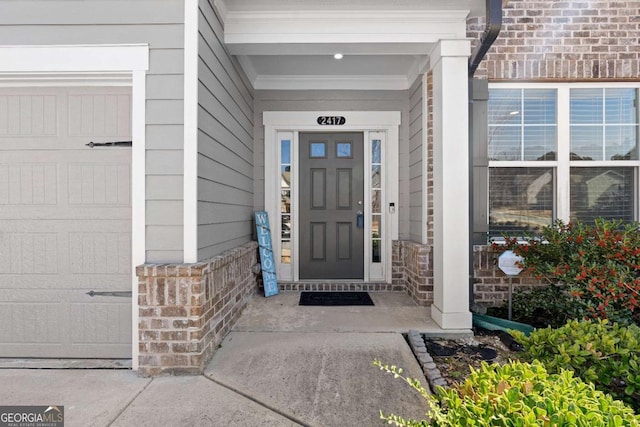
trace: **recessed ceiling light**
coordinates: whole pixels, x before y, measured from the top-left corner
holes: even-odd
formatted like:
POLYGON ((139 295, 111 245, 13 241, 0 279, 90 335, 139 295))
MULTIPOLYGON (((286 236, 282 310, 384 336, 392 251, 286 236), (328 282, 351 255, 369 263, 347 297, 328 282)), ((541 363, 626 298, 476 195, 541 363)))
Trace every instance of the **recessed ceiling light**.
POLYGON ((335 53, 337 54, 334 54, 334 58, 339 60, 340 59, 344 58, 343 57, 343 54, 339 53, 335 53))
POLYGON ((518 115, 519 113, 519 111, 517 111, 513 110, 515 111, 511 111, 510 110, 509 115, 518 115))

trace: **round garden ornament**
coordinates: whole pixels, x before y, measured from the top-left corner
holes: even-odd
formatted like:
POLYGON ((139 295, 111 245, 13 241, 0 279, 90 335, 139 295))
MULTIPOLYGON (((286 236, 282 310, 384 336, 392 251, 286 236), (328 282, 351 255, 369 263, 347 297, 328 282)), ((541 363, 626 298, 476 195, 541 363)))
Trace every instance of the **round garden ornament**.
POLYGON ((515 254, 512 250, 507 250, 498 257, 498 266, 504 274, 509 277, 508 309, 508 320, 512 320, 512 301, 513 289, 512 278, 517 275, 522 271, 522 267, 520 265, 524 258, 515 254))
POLYGON ((512 250, 507 250, 501 254, 498 258, 498 267, 508 276, 516 276, 522 271, 522 267, 518 266, 524 261, 524 258, 515 254, 512 250))

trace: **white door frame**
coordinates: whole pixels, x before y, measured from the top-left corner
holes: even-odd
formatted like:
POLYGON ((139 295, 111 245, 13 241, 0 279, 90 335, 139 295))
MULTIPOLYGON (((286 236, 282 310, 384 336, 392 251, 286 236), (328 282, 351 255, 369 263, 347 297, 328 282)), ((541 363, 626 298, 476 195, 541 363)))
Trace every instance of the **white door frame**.
POLYGON ((398 111, 267 111, 262 114, 265 128, 264 167, 264 206, 270 217, 275 259, 280 280, 291 281, 299 281, 298 254, 298 200, 296 183, 298 182, 298 136, 300 132, 363 132, 365 151, 365 214, 364 281, 376 280, 391 283, 392 277, 392 241, 398 239, 398 219, 397 210, 399 199, 399 128, 402 114, 398 111), (370 143, 373 138, 382 140, 383 178, 381 211, 384 231, 382 250, 383 263, 377 272, 371 267, 370 258, 371 249, 370 208, 371 190, 370 186, 371 154, 370 143), (293 219, 291 239, 292 245, 292 260, 291 267, 281 265, 280 224, 280 198, 279 196, 281 175, 280 170, 280 136, 291 140, 291 180, 294 184, 292 188, 292 211, 293 219), (343 125, 319 125, 317 119, 322 116, 338 116, 346 118, 343 125))
POLYGON ((132 274, 131 280, 132 296, 132 369, 138 370, 138 281, 134 267, 145 263, 145 206, 146 202, 145 185, 145 130, 146 72, 149 68, 149 48, 147 44, 127 44, 123 45, 28 45, 0 46, 0 87, 128 86, 132 89, 132 187, 131 191, 132 205, 132 246, 131 250, 132 274))

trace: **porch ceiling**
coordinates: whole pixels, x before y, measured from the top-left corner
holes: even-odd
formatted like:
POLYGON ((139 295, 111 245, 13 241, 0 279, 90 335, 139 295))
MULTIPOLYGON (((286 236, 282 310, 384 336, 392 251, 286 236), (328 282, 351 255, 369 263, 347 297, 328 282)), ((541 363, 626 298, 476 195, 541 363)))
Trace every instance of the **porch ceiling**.
POLYGON ((223 18, 225 29, 224 41, 231 53, 237 56, 245 72, 256 89, 316 89, 399 90, 408 89, 418 75, 426 69, 432 48, 438 40, 466 38, 466 17, 484 14, 484 0, 216 0, 215 4, 223 18), (332 56, 341 52, 345 57, 338 61, 332 56))

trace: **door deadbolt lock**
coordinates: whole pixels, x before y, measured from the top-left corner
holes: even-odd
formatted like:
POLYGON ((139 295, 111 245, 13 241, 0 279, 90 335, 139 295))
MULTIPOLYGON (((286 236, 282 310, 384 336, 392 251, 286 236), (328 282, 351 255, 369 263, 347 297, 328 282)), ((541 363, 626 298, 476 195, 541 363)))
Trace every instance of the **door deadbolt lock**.
POLYGON ((357 228, 364 228, 364 215, 363 211, 359 210, 358 212, 357 210, 356 223, 357 228))

